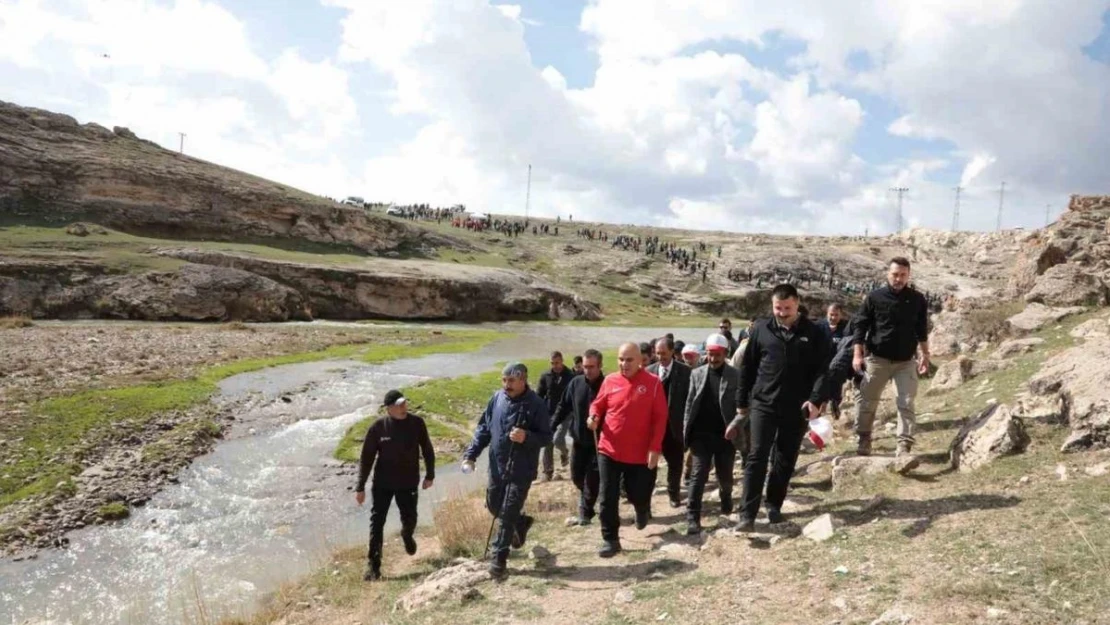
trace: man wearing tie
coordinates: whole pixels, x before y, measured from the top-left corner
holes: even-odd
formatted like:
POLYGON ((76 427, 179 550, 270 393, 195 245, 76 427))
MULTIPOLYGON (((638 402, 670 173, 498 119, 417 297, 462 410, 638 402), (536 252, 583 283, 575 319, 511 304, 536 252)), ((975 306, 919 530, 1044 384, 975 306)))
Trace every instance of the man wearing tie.
POLYGON ((662 383, 668 406, 668 426, 664 435, 662 451, 667 464, 667 487, 671 508, 681 507, 680 489, 684 450, 683 437, 683 422, 691 372, 690 368, 675 359, 675 347, 673 339, 664 337, 656 342, 656 354, 659 360, 647 368, 648 372, 658 377, 662 383))

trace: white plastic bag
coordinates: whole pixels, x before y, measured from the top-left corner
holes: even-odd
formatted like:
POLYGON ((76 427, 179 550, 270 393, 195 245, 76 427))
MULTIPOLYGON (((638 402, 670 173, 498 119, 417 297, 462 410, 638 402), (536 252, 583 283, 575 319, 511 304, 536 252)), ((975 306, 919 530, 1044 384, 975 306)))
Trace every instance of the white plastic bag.
POLYGON ((826 446, 832 443, 834 429, 832 421, 826 416, 822 416, 809 422, 809 429, 808 436, 810 440, 814 444, 818 451, 822 451, 826 446))

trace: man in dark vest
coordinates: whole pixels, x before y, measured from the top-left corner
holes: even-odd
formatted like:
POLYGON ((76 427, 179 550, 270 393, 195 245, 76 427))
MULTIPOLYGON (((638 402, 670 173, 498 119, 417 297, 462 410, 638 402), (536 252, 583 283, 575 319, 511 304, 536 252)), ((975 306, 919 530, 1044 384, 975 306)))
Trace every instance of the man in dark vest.
POLYGON ((683 465, 684 446, 683 439, 683 422, 689 387, 691 370, 675 358, 675 345, 673 339, 665 337, 657 341, 655 351, 659 361, 647 367, 648 372, 659 377, 662 382, 668 405, 668 426, 664 435, 662 451, 667 464, 667 489, 671 507, 676 508, 681 506, 680 489, 683 465))

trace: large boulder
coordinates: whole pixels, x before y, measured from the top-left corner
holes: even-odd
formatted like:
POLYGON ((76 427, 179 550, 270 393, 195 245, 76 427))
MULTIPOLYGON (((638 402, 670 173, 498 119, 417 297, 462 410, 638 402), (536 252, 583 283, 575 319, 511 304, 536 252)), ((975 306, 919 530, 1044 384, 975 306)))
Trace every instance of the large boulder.
POLYGON ((971 471, 987 464, 1000 457, 1023 452, 1029 445, 1030 439, 1021 420, 1014 415, 1009 406, 1002 404, 993 404, 963 426, 951 445, 950 452, 952 466, 962 472, 971 471))
POLYGON ((1025 301, 1041 303, 1054 306, 1104 306, 1108 300, 1108 292, 1106 284, 1096 275, 1074 263, 1067 263, 1053 266, 1038 277, 1033 288, 1025 295, 1025 301))
POLYGON ((409 612, 433 603, 441 605, 445 599, 461 599, 468 590, 489 579, 487 564, 471 560, 457 560, 450 566, 435 571, 421 582, 410 589, 396 601, 395 608, 409 612))
POLYGON ((910 455, 900 457, 886 456, 869 456, 865 457, 853 456, 844 456, 836 458, 833 462, 832 479, 833 488, 839 490, 862 476, 872 476, 890 473, 904 475, 908 474, 920 465, 920 458, 910 455))
POLYGON ((1110 336, 1110 318, 1104 317, 1098 317, 1100 318, 1090 319, 1078 325, 1069 332, 1069 335, 1075 338, 1087 339, 1110 336))
POLYGON ((1064 409, 1063 419, 1072 430, 1062 446, 1062 451, 1068 452, 1110 447, 1110 383, 1110 338, 1095 337, 1050 358, 1028 382, 1029 394, 1058 402, 1064 409))
POLYGON ((1041 303, 1030 303, 1022 312, 1007 319, 1006 322, 1011 331, 1019 334, 1033 332, 1051 324, 1056 323, 1067 317, 1084 312, 1086 308, 1080 307, 1068 307, 1056 308, 1047 306, 1041 303))
POLYGON ((972 377, 973 360, 967 356, 961 355, 940 365, 931 382, 927 394, 935 394, 953 389, 961 385, 972 377))

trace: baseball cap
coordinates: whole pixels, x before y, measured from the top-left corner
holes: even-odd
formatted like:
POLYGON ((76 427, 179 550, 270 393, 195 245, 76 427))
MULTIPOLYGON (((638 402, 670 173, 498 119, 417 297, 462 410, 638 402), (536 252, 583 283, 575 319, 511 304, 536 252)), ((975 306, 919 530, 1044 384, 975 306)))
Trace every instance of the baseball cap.
POLYGON ((502 377, 514 378, 518 377, 522 378, 526 378, 528 373, 527 367, 522 362, 513 362, 508 364, 502 369, 502 377))
POLYGON ((709 335, 706 340, 706 351, 721 350, 727 351, 729 347, 729 342, 724 336, 718 333, 716 333, 709 335))
POLYGON ((383 405, 387 406, 394 405, 402 405, 407 401, 403 394, 399 390, 393 389, 386 393, 383 400, 383 405))

